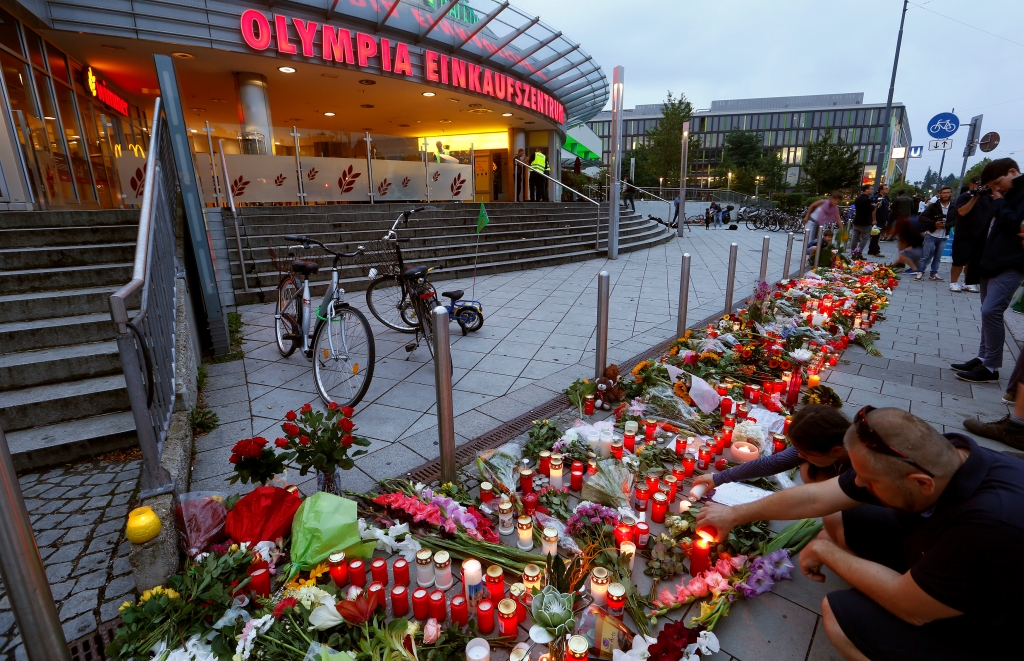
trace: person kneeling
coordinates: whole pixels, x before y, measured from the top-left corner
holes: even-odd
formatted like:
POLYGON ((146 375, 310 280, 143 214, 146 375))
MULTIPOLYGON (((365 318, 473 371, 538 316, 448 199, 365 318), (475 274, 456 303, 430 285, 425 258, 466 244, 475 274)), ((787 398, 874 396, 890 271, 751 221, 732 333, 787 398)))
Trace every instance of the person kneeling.
POLYGON ((733 507, 705 504, 697 516, 697 527, 713 527, 719 540, 737 525, 760 519, 783 520, 824 516, 825 530, 800 552, 800 568, 806 577, 824 583, 824 566, 852 585, 852 589, 830 592, 822 602, 823 627, 833 644, 847 660, 933 661, 1008 658, 1024 608, 1019 596, 1024 586, 1024 576, 1017 555, 1024 546, 1024 461, 980 446, 969 437, 955 433, 940 435, 930 424, 901 409, 863 407, 843 440, 853 468, 834 479, 787 489, 752 503, 733 507))

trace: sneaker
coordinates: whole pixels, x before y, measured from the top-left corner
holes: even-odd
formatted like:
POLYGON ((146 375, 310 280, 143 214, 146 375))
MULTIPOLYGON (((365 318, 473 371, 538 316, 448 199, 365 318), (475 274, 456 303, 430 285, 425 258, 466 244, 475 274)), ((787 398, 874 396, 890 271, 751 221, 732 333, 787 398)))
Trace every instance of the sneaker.
POLYGON ((972 419, 964 420, 964 428, 968 431, 979 436, 999 441, 1018 450, 1024 450, 1024 425, 1013 422, 1009 415, 999 420, 987 423, 972 419))
POLYGON ((992 371, 981 365, 970 371, 958 372, 955 375, 957 379, 973 383, 998 383, 999 377, 998 371, 992 371))
POLYGON ((922 281, 923 279, 924 273, 919 271, 915 272, 914 280, 917 281, 922 281))
POLYGON ((939 277, 937 273, 934 273, 930 274, 929 279, 931 281, 943 281, 943 278, 939 277))
POLYGON ((964 363, 955 364, 951 364, 950 368, 956 371, 963 372, 970 372, 983 364, 982 360, 976 357, 964 363))
POLYGON ((914 275, 920 272, 918 271, 907 268, 907 269, 903 271, 903 275, 914 275))
POLYGON ((1002 397, 1003 403, 1010 405, 1015 405, 1015 393, 1004 393, 1002 397))
POLYGON ((965 285, 965 291, 971 293, 980 293, 980 287, 977 285, 965 285))
POLYGON ((952 292, 960 292, 964 291, 963 286, 958 282, 954 282, 950 284, 949 290, 952 292))

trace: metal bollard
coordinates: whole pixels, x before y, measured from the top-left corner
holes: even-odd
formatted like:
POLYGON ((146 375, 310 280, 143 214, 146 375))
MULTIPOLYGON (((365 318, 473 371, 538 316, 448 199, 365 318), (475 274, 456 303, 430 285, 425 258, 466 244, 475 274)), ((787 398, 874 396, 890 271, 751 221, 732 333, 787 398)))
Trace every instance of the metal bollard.
POLYGON ((815 271, 819 266, 821 254, 822 250, 821 250, 823 239, 823 232, 820 226, 817 233, 818 237, 818 246, 815 252, 814 267, 815 271))
POLYGON ((790 276, 791 262, 792 252, 795 236, 793 232, 788 232, 787 247, 784 262, 782 280, 788 280, 790 276))
POLYGON ((607 364, 607 355, 609 312, 610 276, 608 272, 600 271, 598 278, 597 322, 596 331, 595 372, 595 378, 602 378, 607 364))
POLYGON ((767 273, 769 253, 770 237, 766 235, 763 239, 761 262, 759 282, 766 282, 767 278, 767 273))
POLYGON ((803 233, 803 243, 801 248, 799 264, 799 275, 801 276, 805 273, 807 261, 807 250, 809 249, 810 235, 810 230, 805 229, 803 233))
POLYGON ((733 306, 733 298, 736 272, 738 252, 738 245, 732 242, 730 249, 726 288, 726 293, 724 314, 730 314, 733 306))
POLYGON ((456 481, 455 450, 452 381, 452 367, 448 310, 443 306, 436 306, 432 312, 434 353, 435 380, 441 479, 442 484, 456 481))
POLYGON ((684 253, 682 257, 679 296, 679 301, 677 315, 677 337, 683 337, 687 329, 688 295, 690 284, 690 277, 691 257, 689 253, 684 253))
POLYGON ((0 577, 7 592, 18 628, 24 641, 32 641, 24 647, 30 661, 70 661, 70 655, 30 522, 4 433, 0 428, 0 577))

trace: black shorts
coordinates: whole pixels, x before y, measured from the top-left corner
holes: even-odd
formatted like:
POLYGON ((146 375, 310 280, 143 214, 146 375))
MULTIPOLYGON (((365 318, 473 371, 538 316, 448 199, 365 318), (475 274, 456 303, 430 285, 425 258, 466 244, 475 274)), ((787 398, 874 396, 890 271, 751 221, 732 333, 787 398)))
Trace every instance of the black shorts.
MULTIPOLYGON (((992 638, 991 630, 981 632, 977 623, 964 616, 936 621, 920 626, 910 624, 897 617, 856 589, 828 593, 829 605, 843 633, 863 654, 873 661, 967 661, 975 659, 993 659, 992 652, 996 647, 988 648, 992 638)), ((899 539, 903 536, 900 524, 892 512, 881 506, 863 505, 843 512, 843 522, 846 545, 859 557, 884 565, 903 574, 908 568, 899 539)))
POLYGON ((974 250, 974 238, 967 236, 962 236, 958 233, 954 232, 952 248, 952 262, 953 266, 961 267, 966 266, 970 263, 972 254, 974 250))

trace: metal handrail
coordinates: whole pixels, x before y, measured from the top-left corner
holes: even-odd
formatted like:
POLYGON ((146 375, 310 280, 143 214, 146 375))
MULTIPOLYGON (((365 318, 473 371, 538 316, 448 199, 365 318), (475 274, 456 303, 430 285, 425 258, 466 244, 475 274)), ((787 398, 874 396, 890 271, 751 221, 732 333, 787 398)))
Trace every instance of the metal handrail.
POLYGON ((620 183, 633 189, 667 203, 671 204, 672 202, 653 193, 649 191, 642 188, 636 186, 628 182, 622 181, 620 183))
POLYGON ((600 211, 601 203, 596 201, 574 189, 540 171, 534 170, 527 164, 522 161, 514 160, 513 162, 521 166, 530 173, 536 173, 553 182, 593 204, 597 205, 596 216, 595 243, 595 250, 599 250, 600 216, 600 211))
MULTIPOLYGON (((221 164, 225 185, 224 187, 227 193, 227 198, 234 222, 234 230, 241 274, 242 276, 244 291, 249 292, 244 258, 240 236, 238 216, 226 162, 223 146, 223 140, 218 140, 221 164)), ((298 178, 301 192, 301 172, 298 178)), ((305 194, 300 192, 300 196, 305 194)))
POLYGON ((178 189, 177 171, 166 119, 162 112, 162 103, 159 97, 155 103, 132 279, 110 296, 111 317, 117 328, 117 344, 143 460, 140 499, 174 491, 174 481, 159 462, 175 402, 177 278, 175 224, 178 189), (137 294, 141 295, 140 310, 129 321, 126 300, 137 294))

